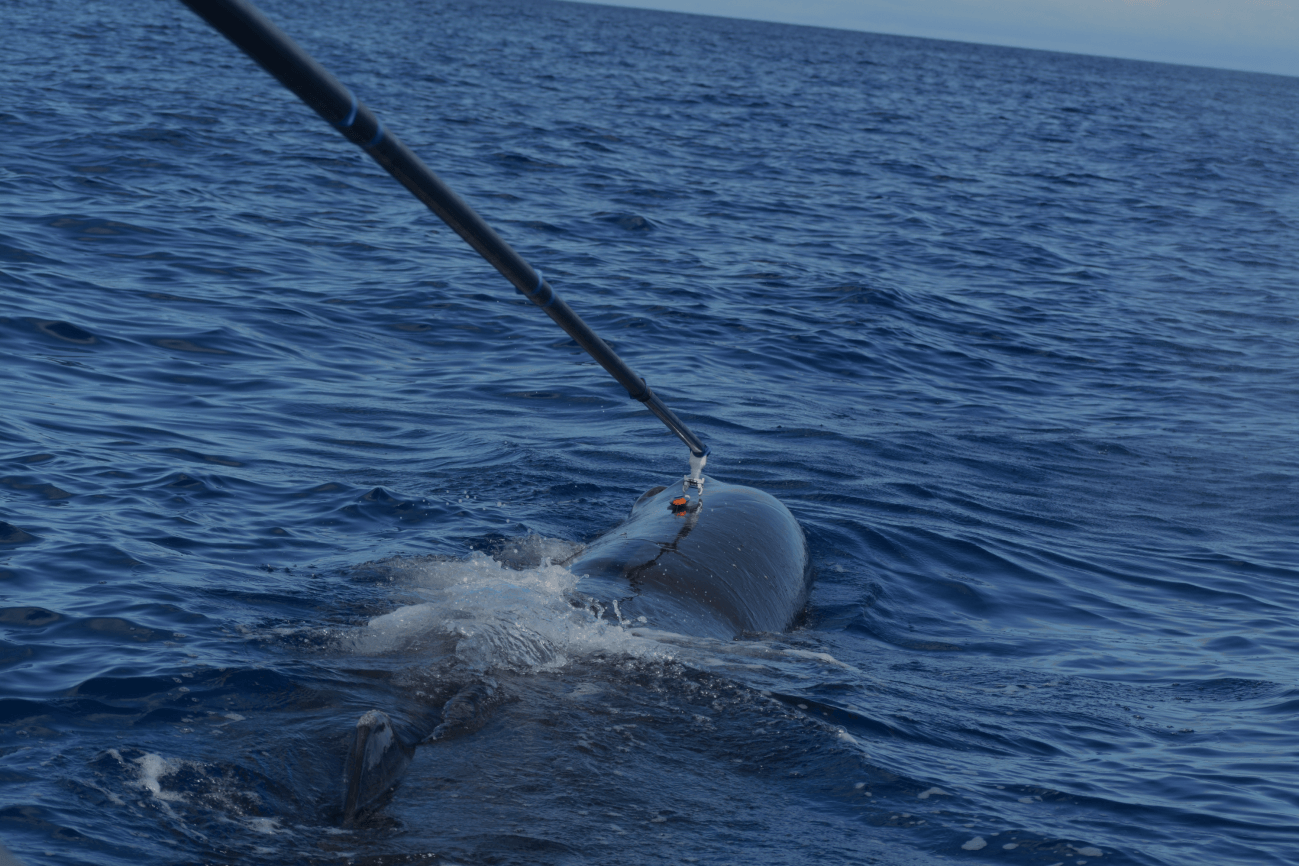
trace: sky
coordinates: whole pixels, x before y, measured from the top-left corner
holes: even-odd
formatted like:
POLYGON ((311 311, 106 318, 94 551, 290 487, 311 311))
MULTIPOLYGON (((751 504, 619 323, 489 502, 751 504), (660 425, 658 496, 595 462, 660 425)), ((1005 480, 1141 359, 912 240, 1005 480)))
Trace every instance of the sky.
POLYGON ((1299 76, 1299 0, 598 0, 604 5, 627 6, 905 35, 1299 76))

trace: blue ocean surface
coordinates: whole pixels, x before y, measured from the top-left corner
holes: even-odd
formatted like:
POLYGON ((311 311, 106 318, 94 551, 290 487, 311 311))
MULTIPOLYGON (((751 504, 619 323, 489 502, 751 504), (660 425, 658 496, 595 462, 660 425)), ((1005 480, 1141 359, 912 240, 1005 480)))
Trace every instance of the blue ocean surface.
POLYGON ((327 66, 511 242, 712 447, 708 475, 777 495, 805 527, 816 573, 806 613, 792 631, 721 642, 620 627, 573 607, 574 575, 554 564, 618 522, 644 489, 680 480, 687 450, 528 302, 371 161, 177 2, 4 3, 0 157, 0 841, 26 864, 1101 864, 1295 864, 1299 854, 1299 79, 541 0, 264 0, 263 10, 327 66), (340 826, 342 767, 357 717, 375 707, 413 730, 466 682, 492 680, 503 699, 478 732, 422 747, 388 803, 357 826, 340 826))

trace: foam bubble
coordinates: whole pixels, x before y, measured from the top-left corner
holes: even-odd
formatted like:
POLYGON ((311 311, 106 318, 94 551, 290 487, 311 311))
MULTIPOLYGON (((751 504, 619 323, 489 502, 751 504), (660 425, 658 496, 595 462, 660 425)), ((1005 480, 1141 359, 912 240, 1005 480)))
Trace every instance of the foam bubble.
POLYGON ((136 781, 139 786, 146 789, 157 799, 172 802, 183 799, 177 793, 163 790, 161 783, 163 777, 175 774, 181 767, 180 762, 168 759, 153 753, 148 753, 132 761, 138 768, 136 772, 136 781))
POLYGON ((804 650, 793 648, 785 648, 784 653, 790 656, 808 659, 825 663, 825 664, 856 672, 856 668, 835 658, 831 655, 827 653, 804 650))
POLYGON ((536 671, 561 668, 574 658, 600 652, 666 659, 675 657, 670 648, 646 634, 604 619, 577 603, 577 577, 541 553, 572 553, 573 544, 531 536, 508 552, 530 560, 539 555, 541 564, 517 569, 478 551, 463 559, 429 558, 394 559, 380 564, 402 590, 420 600, 372 619, 348 637, 344 649, 363 656, 420 650, 432 663, 455 662, 461 668, 479 672, 497 669, 536 671))
POLYGON ((577 591, 578 577, 555 561, 568 561, 583 546, 557 539, 533 535, 498 543, 492 556, 478 550, 465 557, 398 557, 365 566, 385 577, 405 604, 335 638, 338 650, 355 655, 417 654, 430 668, 455 668, 465 673, 484 675, 497 671, 534 672, 559 669, 573 661, 592 655, 624 655, 650 662, 674 661, 725 675, 734 674, 743 682, 822 676, 827 668, 856 670, 830 655, 767 641, 721 641, 658 630, 638 622, 619 622, 577 591))
POLYGON ((245 823, 249 828, 258 833, 268 835, 274 835, 280 833, 281 829, 278 818, 256 817, 245 819, 245 823))

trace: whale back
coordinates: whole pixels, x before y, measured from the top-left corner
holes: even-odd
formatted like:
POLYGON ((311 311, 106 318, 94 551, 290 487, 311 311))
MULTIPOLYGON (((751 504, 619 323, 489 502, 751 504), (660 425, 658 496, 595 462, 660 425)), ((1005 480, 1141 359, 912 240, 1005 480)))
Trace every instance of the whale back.
MULTIPOLYGON (((567 565, 579 579, 576 588, 607 615, 625 623, 710 638, 730 639, 746 633, 780 632, 790 627, 805 604, 810 571, 806 539, 794 516, 773 496, 752 488, 709 480, 698 507, 683 513, 672 507, 678 489, 654 488, 639 498, 626 520, 588 545, 567 565)), ((414 744, 398 735, 386 713, 373 709, 359 718, 345 765, 342 820, 344 827, 360 824, 388 798, 412 760, 414 744)), ((485 680, 462 687, 442 708, 440 722, 422 742, 437 742, 481 727, 490 708, 501 700, 495 681, 485 680)))
POLYGON ((698 508, 682 514, 674 510, 672 502, 680 494, 674 488, 655 488, 639 498, 625 522, 595 540, 567 565, 580 578, 576 589, 600 603, 609 614, 626 623, 701 636, 729 639, 746 632, 779 632, 788 628, 805 605, 809 574, 808 553, 804 532, 788 509, 772 496, 757 489, 708 480, 698 508))

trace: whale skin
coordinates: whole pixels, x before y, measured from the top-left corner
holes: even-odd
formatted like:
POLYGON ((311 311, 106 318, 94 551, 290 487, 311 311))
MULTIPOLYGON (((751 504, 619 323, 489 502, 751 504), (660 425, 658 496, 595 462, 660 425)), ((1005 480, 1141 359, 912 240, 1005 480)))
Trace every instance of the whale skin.
MULTIPOLYGON (((575 602, 624 625, 726 640, 791 628, 805 605, 810 578, 809 558, 805 535, 790 511, 773 496, 754 488, 708 480, 702 493, 682 507, 679 488, 656 487, 641 495, 624 521, 587 545, 565 564, 578 578, 575 602)), ((342 824, 351 826, 383 804, 409 764, 415 748, 399 737, 386 713, 372 709, 360 718, 345 767, 342 824)), ((477 729, 500 697, 493 681, 463 687, 442 709, 441 722, 422 742, 430 743, 477 729)))
POLYGON ((671 505, 680 495, 674 488, 656 487, 640 497, 625 522, 597 538, 565 564, 578 577, 577 592, 596 601, 603 613, 621 622, 702 637, 730 639, 749 633, 781 632, 790 627, 805 605, 809 582, 809 558, 804 532, 788 509, 773 496, 754 488, 708 480, 701 495, 686 512, 671 505))

